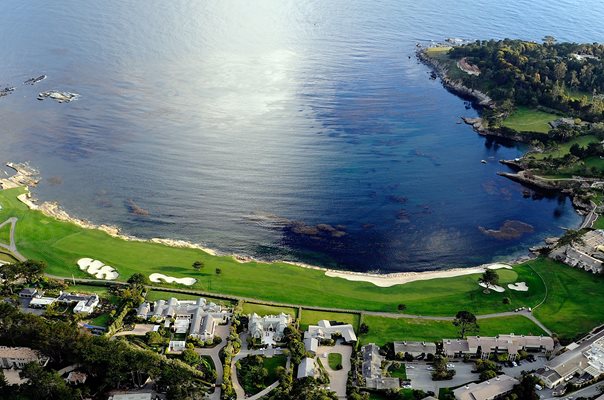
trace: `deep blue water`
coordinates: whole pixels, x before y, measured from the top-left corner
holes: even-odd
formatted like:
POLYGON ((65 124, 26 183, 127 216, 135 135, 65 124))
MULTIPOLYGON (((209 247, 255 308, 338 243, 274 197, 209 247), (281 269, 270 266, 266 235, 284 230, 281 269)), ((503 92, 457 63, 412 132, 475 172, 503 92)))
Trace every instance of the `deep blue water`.
POLYGON ((507 169, 496 160, 520 156, 525 149, 493 143, 475 134, 469 126, 457 124, 459 116, 474 116, 477 112, 465 108, 462 100, 444 90, 413 57, 416 42, 454 37, 473 39, 510 37, 537 40, 548 34, 567 41, 604 41, 604 4, 599 1, 421 1, 224 1, 135 2, 108 0, 100 2, 3 0, 0 4, 0 83, 18 87, 14 94, 0 99, 0 161, 31 161, 46 178, 34 193, 43 200, 58 200, 70 213, 100 223, 116 224, 135 236, 183 238, 225 251, 272 259, 286 258, 356 270, 418 270, 471 265, 526 252, 526 248, 581 222, 566 198, 524 199, 521 186, 495 175, 507 169), (497 229, 507 220, 519 220, 534 226, 535 231, 516 240, 502 241, 483 235, 477 227, 497 229), (36 100, 37 92, 51 88, 81 93, 80 100, 67 104, 36 100), (49 78, 32 87, 21 84, 25 79, 44 73, 49 78), (145 217, 131 214, 130 200, 150 213, 145 217), (334 234, 314 228, 318 224, 329 224, 342 233, 334 234))

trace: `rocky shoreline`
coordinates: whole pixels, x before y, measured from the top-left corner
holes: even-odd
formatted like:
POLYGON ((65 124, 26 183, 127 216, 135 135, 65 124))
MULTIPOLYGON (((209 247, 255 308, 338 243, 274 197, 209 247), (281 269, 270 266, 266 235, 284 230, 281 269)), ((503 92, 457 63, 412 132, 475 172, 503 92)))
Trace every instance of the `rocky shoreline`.
MULTIPOLYGON (((596 179, 580 178, 550 180, 535 175, 525 168, 520 158, 515 160, 501 160, 500 162, 516 171, 516 173, 501 172, 497 174, 533 189, 544 192, 566 194, 571 198, 575 209, 580 215, 587 217, 596 210, 596 206, 593 202, 584 200, 577 194, 580 190, 589 188, 591 184, 600 181, 596 179)), ((447 66, 427 54, 427 49, 419 47, 416 52, 417 58, 431 69, 434 77, 440 78, 443 86, 452 93, 464 99, 469 99, 476 108, 480 109, 485 108, 494 109, 497 104, 487 95, 479 91, 466 87, 461 82, 449 79, 447 66)), ((521 134, 508 129, 488 129, 485 125, 482 118, 460 117, 466 124, 471 125, 474 131, 482 136, 510 140, 522 143, 530 143, 534 136, 528 134, 521 134)), ((585 219, 581 227, 585 226, 585 219)))
MULTIPOLYGON (((100 230, 114 237, 129 241, 158 243, 166 246, 197 249, 214 256, 221 255, 227 255, 201 245, 182 240, 159 238, 144 239, 122 233, 118 227, 104 224, 98 225, 86 220, 70 216, 57 202, 43 202, 39 204, 37 200, 33 198, 29 188, 35 186, 40 182, 39 173, 27 163, 12 163, 8 162, 7 166, 16 171, 11 177, 0 179, 0 189, 7 189, 25 187, 27 192, 17 198, 30 209, 39 211, 47 216, 58 220, 72 223, 84 229, 95 229, 100 230)), ((496 263, 492 264, 486 264, 474 267, 453 268, 430 271, 408 272, 399 272, 383 274, 376 272, 358 272, 332 269, 299 262, 284 260, 275 261, 295 266, 324 272, 326 276, 346 279, 352 281, 360 281, 372 283, 381 287, 386 287, 415 281, 457 276, 483 272, 485 268, 491 267, 496 268, 510 268, 511 265, 529 260, 531 256, 527 255, 516 259, 507 264, 496 263)), ((242 263, 254 262, 265 263, 272 263, 247 256, 230 254, 235 261, 242 263)))

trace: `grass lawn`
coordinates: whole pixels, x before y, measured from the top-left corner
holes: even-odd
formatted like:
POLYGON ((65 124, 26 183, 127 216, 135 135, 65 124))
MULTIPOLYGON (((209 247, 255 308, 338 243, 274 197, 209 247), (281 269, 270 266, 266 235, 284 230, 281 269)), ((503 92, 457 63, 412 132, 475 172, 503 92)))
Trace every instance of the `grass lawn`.
POLYGON ((329 367, 333 370, 338 370, 338 366, 341 366, 342 362, 342 355, 339 353, 329 353, 328 356, 328 363, 329 367))
POLYGON ((89 321, 91 325, 107 327, 109 324, 110 316, 107 314, 102 314, 89 321))
POLYGON ((255 313, 261 316, 268 315, 277 315, 281 313, 290 314, 294 320, 297 316, 297 309, 294 308, 265 305, 253 303, 245 302, 243 306, 243 314, 248 314, 255 313))
MULTIPOLYGON (((525 281, 530 289, 527 293, 507 290, 503 293, 484 294, 477 284, 478 274, 422 281, 382 288, 366 282, 355 282, 328 277, 320 270, 302 268, 285 263, 238 262, 228 256, 213 256, 196 249, 170 247, 155 243, 121 240, 98 230, 86 229, 48 217, 37 211, 30 210, 15 197, 25 191, 24 187, 0 191, 0 221, 17 216, 16 237, 18 249, 29 258, 47 261, 49 274, 68 277, 90 278, 75 265, 80 257, 93 257, 115 267, 120 273, 119 280, 126 280, 135 272, 146 274, 158 272, 177 277, 191 276, 199 280, 191 289, 196 289, 278 302, 354 310, 397 312, 397 305, 406 304, 406 313, 424 315, 451 316, 463 309, 479 314, 509 311, 521 306, 534 307, 544 298, 545 286, 540 278, 527 264, 519 265, 514 268, 518 281, 525 281), (196 260, 203 260, 209 273, 194 271, 190 265, 196 260), (216 266, 224 271, 217 277, 213 272, 216 266), (503 297, 511 298, 511 305, 502 304, 503 297)), ((535 311, 539 319, 562 336, 571 336, 586 331, 604 321, 604 307, 599 306, 598 299, 602 298, 604 287, 600 278, 550 261, 539 260, 528 263, 541 273, 550 288, 547 303, 535 311)), ((350 313, 323 313, 307 310, 302 313, 302 326, 314 323, 321 319, 337 320, 358 326, 358 316, 350 313)), ((425 332, 405 332, 412 337, 431 336, 428 328, 425 332)), ((170 293, 152 292, 151 296, 174 296, 170 293)), ((503 282, 511 278, 506 271, 500 273, 503 282)), ((376 335, 377 329, 372 329, 369 336, 376 335)), ((591 137, 578 138, 587 141, 591 137)))
POLYGON ((268 375, 265 381, 268 385, 272 384, 279 379, 277 375, 276 371, 278 367, 285 367, 287 360, 286 356, 282 355, 277 355, 270 358, 265 357, 263 363, 264 368, 266 368, 268 372, 268 375))
POLYGON ((87 285, 77 284, 79 285, 70 285, 67 290, 73 293, 80 293, 89 294, 93 293, 97 294, 100 298, 108 300, 111 303, 117 305, 119 302, 119 298, 116 296, 110 293, 109 288, 105 286, 101 286, 87 285))
POLYGON ((530 132, 547 133, 551 128, 548 123, 557 119, 561 117, 560 116, 542 111, 525 107, 517 107, 517 109, 507 118, 503 122, 504 126, 515 130, 519 132, 530 132))
POLYGON ((354 327, 355 331, 358 329, 360 316, 357 314, 348 313, 330 312, 317 311, 305 309, 303 309, 300 321, 300 328, 305 331, 309 325, 316 325, 319 320, 323 320, 336 321, 342 323, 350 324, 354 327))
MULTIPOLYGON (((455 338, 459 335, 458 328, 453 325, 451 321, 438 321, 422 319, 392 318, 364 315, 364 322, 369 326, 369 333, 360 336, 360 340, 363 344, 374 343, 380 346, 388 342, 409 340, 410 341, 437 341, 444 338, 455 338)), ((478 335, 491 336, 503 333, 528 334, 540 335, 545 333, 530 320, 521 316, 509 316, 496 318, 482 319, 477 322, 480 328, 478 335)))
POLYGON ((601 305, 601 300, 604 296, 604 278, 587 272, 560 264, 548 259, 539 259, 528 263, 543 277, 549 289, 546 302, 534 310, 534 315, 551 330, 556 333, 562 338, 570 339, 581 333, 587 332, 604 321, 604 309, 601 305))
POLYGON ((146 300, 152 302, 159 300, 168 300, 173 297, 177 298, 179 300, 196 300, 201 297, 205 298, 208 302, 212 302, 223 305, 232 306, 233 302, 223 299, 219 298, 215 298, 207 296, 188 294, 178 293, 165 291, 155 290, 151 290, 147 293, 146 300))
MULTIPOLYGON (((7 224, 0 228, 0 243, 7 245, 10 245, 10 229, 12 225, 8 222, 7 224)), ((2 223, 6 220, 2 220, 4 221, 0 221, 0 223, 2 223)))
POLYGON ((552 149, 548 149, 542 153, 533 153, 527 156, 536 160, 541 160, 545 158, 550 156, 553 158, 560 158, 568 154, 571 146, 577 144, 582 147, 587 147, 590 143, 595 142, 599 142, 598 138, 591 135, 587 135, 574 138, 567 142, 558 145, 552 149))
POLYGON ((404 363, 399 363, 399 367, 395 369, 395 363, 392 363, 389 368, 388 370, 390 374, 391 378, 392 377, 403 379, 407 379, 406 371, 406 367, 404 363))

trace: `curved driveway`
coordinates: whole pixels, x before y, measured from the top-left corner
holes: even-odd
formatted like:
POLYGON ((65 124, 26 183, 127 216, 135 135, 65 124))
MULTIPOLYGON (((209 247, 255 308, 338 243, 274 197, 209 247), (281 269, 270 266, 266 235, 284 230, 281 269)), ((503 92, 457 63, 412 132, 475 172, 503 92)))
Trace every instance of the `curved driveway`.
POLYGON ((0 225, 0 229, 5 225, 9 223, 11 224, 10 233, 10 241, 9 245, 7 245, 0 243, 0 247, 5 249, 12 253, 17 260, 21 261, 25 261, 28 259, 19 253, 16 247, 16 243, 14 237, 15 228, 18 218, 14 217, 11 217, 1 224, 0 225))

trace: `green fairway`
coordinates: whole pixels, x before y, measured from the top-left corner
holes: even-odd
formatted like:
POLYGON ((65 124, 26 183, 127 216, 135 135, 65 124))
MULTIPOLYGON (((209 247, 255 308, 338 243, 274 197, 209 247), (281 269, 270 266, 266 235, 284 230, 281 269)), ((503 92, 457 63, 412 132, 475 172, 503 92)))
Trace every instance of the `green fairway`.
POLYGON ((329 353, 328 356, 328 363, 329 367, 333 370, 338 370, 338 367, 341 367, 342 363, 342 355, 339 353, 329 353))
POLYGON ((604 321, 604 308, 601 304, 601 300, 604 296, 604 278, 581 270, 562 265, 548 259, 539 259, 528 263, 538 271, 546 282, 548 287, 548 296, 546 302, 534 310, 535 316, 551 330, 563 338, 570 339, 581 333, 587 332, 604 321))
MULTIPOLYGON (((451 321, 438 321, 422 319, 390 318, 369 315, 365 315, 363 322, 369 326, 369 333, 359 336, 362 344, 373 343, 380 345, 394 341, 436 341, 446 338, 455 338, 459 336, 458 328, 453 325, 451 321)), ((530 320, 522 316, 507 316, 505 317, 482 319, 477 322, 480 328, 478 334, 486 336, 492 336, 503 333, 528 334, 540 335, 545 333, 530 320)))
MULTIPOLYGON (((199 281, 191 288, 285 303, 338 308, 396 312, 398 304, 407 304, 406 312, 424 315, 451 315, 461 308, 470 308, 470 311, 483 313, 506 311, 522 305, 532 306, 542 299, 542 288, 537 281, 529 292, 513 292, 483 294, 477 284, 478 275, 470 275, 453 278, 413 282, 382 289, 368 282, 353 282, 338 278, 327 277, 321 270, 307 269, 284 263, 264 263, 258 262, 240 263, 228 256, 213 256, 196 249, 170 247, 155 243, 123 240, 97 230, 85 229, 67 222, 61 222, 29 209, 15 198, 25 189, 19 188, 0 192, 3 208, 0 212, 0 218, 18 217, 16 236, 18 249, 29 258, 43 260, 48 263, 50 274, 68 277, 91 278, 75 265, 80 257, 92 257, 115 267, 120 274, 119 280, 125 280, 135 272, 147 274, 158 272, 177 277, 191 276, 199 281), (206 267, 198 273, 190 265, 196 260, 203 260, 206 267), (500 301, 506 296, 512 299, 512 305, 505 305, 500 301), (222 268, 222 274, 218 276, 213 273, 216 266, 222 268)), ((519 280, 525 280, 530 286, 534 279, 532 271, 518 266, 515 270, 519 280)))
POLYGON ((510 116, 503 121, 504 126, 515 130, 519 132, 530 132, 547 133, 551 128, 548 123, 557 119, 561 117, 560 116, 542 111, 525 107, 518 107, 510 116))
MULTIPOLYGON (((541 302, 545 294, 545 287, 540 277, 526 264, 515 266, 513 271, 499 270, 502 285, 515 280, 526 282, 530 289, 526 292, 510 291, 484 293, 477 283, 479 274, 420 281, 384 288, 365 282, 354 282, 326 276, 321 270, 303 268, 285 263, 238 262, 228 256, 213 256, 197 249, 170 247, 155 243, 125 240, 113 237, 99 230, 84 229, 71 223, 59 221, 29 209, 15 197, 26 190, 24 188, 0 191, 0 221, 17 216, 16 240, 19 251, 29 258, 47 261, 49 273, 65 277, 91 278, 75 265, 80 257, 92 257, 115 267, 120 274, 119 280, 127 280, 135 271, 147 275, 158 272, 177 277, 191 276, 199 281, 189 289, 241 296, 276 302, 353 310, 396 312, 402 303, 406 306, 405 313, 421 315, 451 316, 463 309, 479 314, 509 311, 521 306, 533 307, 541 302), (199 273, 190 266, 196 260, 204 261, 206 267, 199 273), (215 266, 222 269, 222 275, 214 275, 215 266), (511 304, 502 304, 505 297, 510 298, 511 304)), ((594 307, 594 293, 602 294, 599 278, 550 261, 528 263, 532 265, 546 264, 551 267, 546 274, 550 295, 546 304, 537 310, 538 317, 561 334, 568 335, 586 331, 604 320, 604 307, 594 307), (569 323, 571 315, 578 312, 583 318, 576 323, 569 323)), ((320 319, 340 320, 358 326, 358 315, 325 313, 303 310, 301 325, 315 324, 320 319)), ((185 299, 187 295, 150 291, 148 299, 176 297, 185 299)), ((189 295, 192 300, 198 295, 189 295)))
POLYGON ((289 314, 294 320, 297 316, 297 310, 293 308, 287 307, 282 307, 274 306, 245 302, 242 310, 243 314, 248 314, 255 313, 261 316, 268 315, 277 315, 281 313, 289 314))
POLYGON ((321 320, 335 321, 341 323, 351 324, 356 331, 358 328, 359 320, 360 316, 357 314, 348 313, 332 312, 314 311, 314 310, 303 309, 300 321, 300 329, 306 330, 309 325, 315 325, 321 320))

